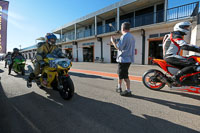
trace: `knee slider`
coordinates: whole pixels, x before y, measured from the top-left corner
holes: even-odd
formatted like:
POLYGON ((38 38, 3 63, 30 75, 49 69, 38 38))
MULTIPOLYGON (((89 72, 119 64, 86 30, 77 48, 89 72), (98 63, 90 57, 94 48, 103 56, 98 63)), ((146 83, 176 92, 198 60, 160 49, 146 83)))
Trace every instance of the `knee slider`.
POLYGON ((197 66, 195 70, 198 71, 200 71, 200 66, 197 66))

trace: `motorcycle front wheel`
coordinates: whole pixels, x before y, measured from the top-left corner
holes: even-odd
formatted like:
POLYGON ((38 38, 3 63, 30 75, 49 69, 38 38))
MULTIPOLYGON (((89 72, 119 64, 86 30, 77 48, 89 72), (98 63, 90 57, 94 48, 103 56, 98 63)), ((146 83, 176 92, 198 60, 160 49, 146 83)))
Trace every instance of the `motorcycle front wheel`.
POLYGON ((73 97, 74 93, 74 85, 72 79, 70 77, 66 77, 68 78, 63 79, 63 89, 59 91, 59 92, 61 96, 64 100, 69 100, 73 97))
POLYGON ((22 75, 25 75, 25 70, 23 66, 21 70, 22 72, 21 71, 22 75))
POLYGON ((161 82, 158 78, 159 75, 163 75, 164 74, 160 71, 155 69, 150 69, 152 70, 149 70, 143 74, 142 80, 144 85, 148 88, 152 90, 158 91, 162 89, 165 85, 165 83, 161 82))

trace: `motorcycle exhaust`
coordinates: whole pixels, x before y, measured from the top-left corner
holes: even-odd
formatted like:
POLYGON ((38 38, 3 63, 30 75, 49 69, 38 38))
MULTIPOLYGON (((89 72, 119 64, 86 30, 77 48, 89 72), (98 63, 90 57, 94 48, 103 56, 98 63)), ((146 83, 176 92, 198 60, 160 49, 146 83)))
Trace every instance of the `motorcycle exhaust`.
POLYGON ((168 87, 172 88, 172 84, 168 81, 167 77, 166 77, 163 75, 159 75, 158 78, 160 81, 168 85, 168 87))

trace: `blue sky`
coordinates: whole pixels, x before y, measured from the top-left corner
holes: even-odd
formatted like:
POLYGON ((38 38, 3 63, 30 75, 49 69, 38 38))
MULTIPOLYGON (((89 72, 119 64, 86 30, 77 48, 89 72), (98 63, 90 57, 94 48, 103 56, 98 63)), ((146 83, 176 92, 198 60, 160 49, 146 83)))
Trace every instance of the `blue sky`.
MULTIPOLYGON (((61 26, 76 19, 98 10, 121 0, 9 0, 8 21, 7 46, 7 50, 10 51, 15 47, 19 48, 21 44, 22 48, 36 44, 35 43, 35 39, 39 37, 44 36, 47 32, 51 32, 52 30, 61 26)), ((172 7, 177 6, 180 4, 184 4, 194 2, 199 0, 169 0, 169 8, 172 7)))

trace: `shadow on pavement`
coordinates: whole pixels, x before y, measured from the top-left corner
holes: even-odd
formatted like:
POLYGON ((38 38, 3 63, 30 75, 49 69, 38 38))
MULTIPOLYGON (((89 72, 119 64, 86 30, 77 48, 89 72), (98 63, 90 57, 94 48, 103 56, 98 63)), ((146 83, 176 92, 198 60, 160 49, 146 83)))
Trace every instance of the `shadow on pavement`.
POLYGON ((159 99, 152 98, 141 96, 134 95, 130 98, 134 98, 148 101, 162 105, 167 106, 172 109, 173 109, 189 113, 197 115, 200 115, 200 111, 198 110, 200 110, 200 106, 189 105, 187 104, 180 103, 168 101, 159 99))
POLYGON ((36 131, 35 129, 34 131, 30 124, 28 124, 27 119, 26 121, 23 117, 23 114, 20 114, 20 112, 18 112, 18 109, 12 103, 10 99, 6 96, 2 87, 1 82, 0 83, 0 133, 35 133, 36 131))
POLYGON ((95 75, 85 74, 81 73, 69 72, 70 75, 79 77, 88 78, 94 78, 92 79, 97 78, 107 80, 113 80, 115 79, 109 78, 108 78, 100 76, 95 75))
POLYGON ((16 73, 14 74, 12 73, 9 75, 17 78, 23 78, 24 76, 19 73, 20 74, 16 73))
POLYGON ((0 68, 0 73, 3 73, 5 71, 1 69, 0 68))
MULTIPOLYGON (((11 76, 15 77, 16 78, 21 78, 25 80, 27 80, 30 73, 27 72, 29 71, 25 71, 25 75, 23 75, 20 73, 15 73, 13 70, 10 75, 11 76)), ((34 81, 33 80, 33 82, 34 82, 34 81)))
POLYGON ((182 92, 172 91, 160 90, 160 92, 164 92, 165 93, 179 95, 185 97, 194 99, 199 100, 200 100, 200 94, 196 95, 192 94, 193 93, 188 93, 182 92))
MULTIPOLYGON (((0 117, 1 115, 0 124, 0 132, 3 133, 7 132, 14 133, 28 133, 32 132, 57 133, 68 133, 66 132, 75 133, 73 132, 80 133, 141 133, 174 133, 178 132, 185 133, 193 133, 197 131, 171 122, 160 118, 147 115, 143 115, 143 117, 136 116, 129 110, 121 106, 111 103, 104 102, 96 100, 75 94, 72 100, 68 101, 64 101, 58 94, 51 90, 47 90, 47 92, 50 96, 51 99, 48 99, 34 92, 11 98, 8 99, 5 95, 3 91, 2 86, 0 86, 1 101, 0 104, 1 108, 0 117), (1 113, 3 108, 3 114, 1 113)), ((138 97, 138 96, 134 98, 144 99, 144 97, 138 97)))

